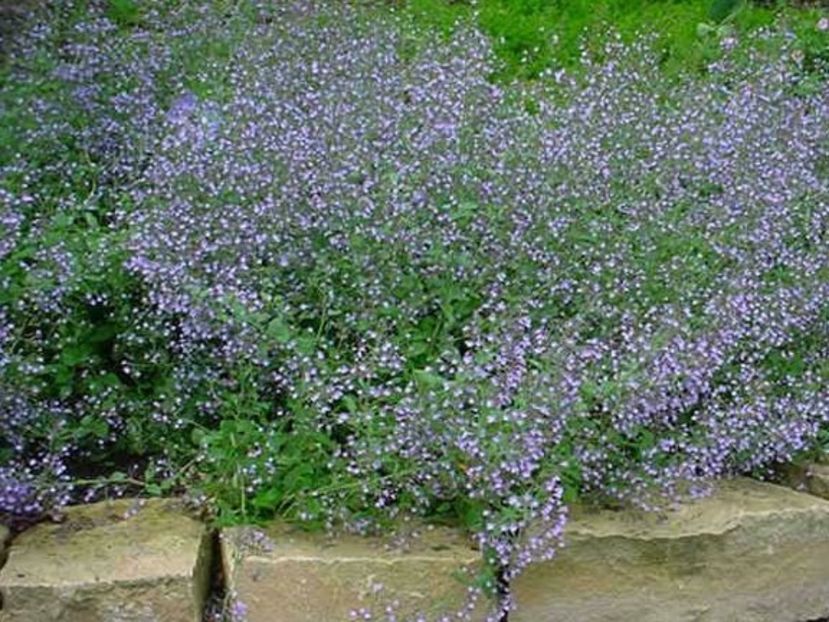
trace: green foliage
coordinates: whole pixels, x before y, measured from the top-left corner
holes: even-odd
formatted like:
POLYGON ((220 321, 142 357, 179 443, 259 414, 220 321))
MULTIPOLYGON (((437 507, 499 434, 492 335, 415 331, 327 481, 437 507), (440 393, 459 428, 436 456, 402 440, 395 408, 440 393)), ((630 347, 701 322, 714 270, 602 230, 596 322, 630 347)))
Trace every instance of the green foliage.
MULTIPOLYGON (((20 344, 31 338, 29 322, 49 326, 52 347, 25 364, 43 369, 27 389, 42 396, 81 405, 80 414, 64 430, 52 431, 48 418, 38 423, 38 441, 58 447, 67 440, 97 456, 88 462, 113 485, 139 485, 149 495, 164 495, 187 487, 211 500, 222 522, 257 521, 279 514, 316 525, 324 514, 317 492, 337 492, 346 511, 365 512, 362 490, 411 467, 402 461, 379 460, 375 482, 357 481, 331 456, 352 430, 345 427, 321 430, 312 425, 301 386, 295 396, 265 401, 259 388, 261 369, 241 362, 211 376, 197 355, 192 356, 191 401, 218 405, 207 416, 191 403, 175 403, 176 386, 165 336, 136 312, 143 285, 124 269, 123 232, 106 220, 114 205, 129 212, 120 188, 97 188, 99 162, 67 138, 42 136, 24 145, 22 137, 35 123, 27 102, 65 98, 51 75, 59 59, 45 55, 31 59, 34 81, 11 84, 4 74, 0 105, 0 164, 9 162, 23 149, 44 169, 61 170, 40 180, 40 211, 27 215, 26 231, 36 226, 36 237, 25 236, 0 266, 0 304, 10 307, 27 296, 67 288, 64 314, 18 320, 20 344), (67 284, 38 272, 38 249, 64 246, 75 261, 67 284), (118 470, 120 461, 140 462, 161 454, 166 464, 129 476, 118 470), (118 404, 124 409, 118 422, 103 417, 118 404), (93 296, 106 302, 90 305, 93 296)), ((612 27, 628 40, 641 31, 656 31, 666 73, 717 57, 722 31, 712 27, 699 36, 698 23, 727 21, 738 35, 771 23, 776 11, 728 0, 650 0, 482 0, 475 5, 440 0, 408 0, 403 11, 419 24, 450 31, 457 20, 473 20, 488 32, 504 65, 500 78, 533 77, 547 69, 574 65, 583 47, 599 55, 612 27)), ((429 264, 442 268, 429 276, 403 260, 397 263, 395 294, 401 306, 416 299, 433 301, 431 310, 402 327, 393 338, 406 363, 401 379, 423 394, 438 394, 448 383, 438 369, 442 354, 462 344, 461 327, 480 310, 482 285, 472 277, 456 278, 458 270, 481 260, 473 252, 432 248, 429 264)), ((251 329, 257 337, 261 355, 276 371, 287 353, 310 356, 328 347, 330 353, 347 352, 356 335, 337 328, 336 320, 370 299, 360 287, 362 266, 318 241, 320 261, 304 279, 318 285, 297 313, 280 313, 279 291, 267 313, 250 313, 230 300, 223 310, 227 317, 251 329)), ((719 255, 693 230, 666 237, 644 227, 633 235, 622 232, 623 219, 588 209, 568 233, 570 243, 581 248, 597 247, 606 235, 629 235, 630 254, 644 270, 641 306, 671 303, 680 287, 691 289, 722 268, 719 255)), ((190 37, 170 49, 172 61, 159 81, 168 85, 167 105, 181 86, 200 98, 222 101, 229 91, 224 71, 252 18, 229 7, 225 37, 190 37)), ((807 71, 829 61, 829 38, 815 29, 819 10, 778 9, 793 27, 807 71)), ((434 500, 431 519, 481 529, 490 500, 458 497, 434 500)), ((823 341, 805 334, 799 348, 770 353, 764 361, 774 380, 800 375, 823 341)), ((659 439, 644 427, 612 438, 620 464, 634 460, 655 447, 659 439)), ((583 476, 567 442, 558 449, 556 469, 564 484, 566 503, 578 499, 583 476)), ((463 230, 482 217, 496 223, 501 216, 474 202, 460 201, 447 210, 447 218, 463 230)), ((123 30, 142 25, 142 5, 132 0, 109 0, 106 15, 123 30)), ((580 398, 588 410, 610 400, 622 390, 614 384, 584 384, 580 398)), ((566 318, 587 301, 574 298, 564 303, 551 298, 544 301, 551 318, 566 318)), ((535 278, 533 263, 510 268, 506 287, 517 290, 535 278)), ((357 237, 348 241, 355 255, 378 256, 387 251, 357 237)), ((63 106, 67 124, 83 128, 91 119, 81 107, 63 106)), ((365 439, 382 439, 388 429, 380 415, 360 433, 365 439)), ((582 262, 561 252, 574 280, 594 278, 580 272, 582 262)), ((337 406, 345 413, 368 407, 347 393, 337 406)), ((792 275, 771 269, 766 277, 771 287, 787 281, 792 275)), ((378 321, 399 317, 400 308, 390 306, 377 312, 378 321)), ((415 505, 404 491, 396 501, 402 509, 415 505)), ((421 44, 413 34, 401 44, 407 51, 421 44)), ((21 191, 23 181, 8 177, 8 190, 21 191)), ((592 329, 599 336, 608 329, 597 316, 592 329)), ((526 110, 533 115, 540 104, 527 99, 526 110)), ((19 380, 13 367, 6 372, 11 384, 19 380)), ((493 437, 511 432, 493 425, 493 437)), ((0 446, 0 460, 8 459, 9 449, 0 446)), ((701 197, 718 191, 713 187, 700 189, 701 197)), ((510 519, 510 508, 501 508, 504 520, 510 519)), ((483 579, 491 588, 495 575, 483 579)))
POLYGON ((709 19, 716 23, 720 23, 724 21, 735 14, 738 9, 742 6, 744 0, 712 0, 708 13, 709 19))
POLYGON ((141 8, 138 2, 134 0, 109 0, 108 5, 107 16, 114 22, 122 27, 133 27, 141 23, 141 8))
POLYGON ((736 35, 743 35, 770 24, 780 16, 794 29, 808 35, 803 40, 810 54, 825 54, 826 42, 814 28, 820 10, 797 8, 786 2, 760 4, 741 0, 644 0, 637 2, 626 0, 479 0, 475 2, 451 2, 447 0, 407 0, 403 5, 417 20, 448 32, 457 21, 471 21, 481 26, 493 39, 497 53, 504 64, 499 78, 534 77, 547 68, 576 67, 583 49, 599 53, 610 31, 618 32, 624 40, 631 41, 638 33, 653 33, 661 50, 667 74, 690 68, 703 68, 718 47, 698 38, 698 26, 726 22, 732 26, 736 35))

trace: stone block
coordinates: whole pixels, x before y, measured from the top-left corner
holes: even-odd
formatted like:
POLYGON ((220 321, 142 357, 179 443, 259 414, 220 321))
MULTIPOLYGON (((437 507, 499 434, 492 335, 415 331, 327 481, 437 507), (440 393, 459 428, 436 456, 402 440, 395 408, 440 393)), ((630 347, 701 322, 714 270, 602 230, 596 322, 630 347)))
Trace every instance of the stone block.
POLYGON ((630 511, 593 511, 576 507, 565 533, 565 546, 553 561, 532 566, 511 584, 519 608, 510 614, 510 622, 691 622, 800 622, 829 616, 829 501, 781 486, 740 478, 719 483, 713 495, 662 515, 630 511))
POLYGON ((130 499, 67 508, 62 523, 39 523, 16 537, 9 549, 7 562, 0 572, 1 622, 200 622, 209 580, 211 543, 206 526, 186 514, 176 500, 151 500, 139 507, 130 499))
MULTIPOLYGON (((261 531, 241 526, 224 530, 221 537, 222 560, 228 587, 245 609, 247 622, 343 622, 349 620, 353 612, 371 612, 375 619, 385 619, 385 607, 392 606, 398 620, 410 620, 417 613, 422 613, 430 620, 441 614, 458 611, 465 604, 468 580, 480 567, 481 555, 457 532, 443 528, 425 529, 406 546, 390 543, 388 539, 348 536, 330 540, 323 535, 303 532, 278 523, 261 531)), ((473 610, 473 620, 483 620, 487 602, 483 596, 473 610)))

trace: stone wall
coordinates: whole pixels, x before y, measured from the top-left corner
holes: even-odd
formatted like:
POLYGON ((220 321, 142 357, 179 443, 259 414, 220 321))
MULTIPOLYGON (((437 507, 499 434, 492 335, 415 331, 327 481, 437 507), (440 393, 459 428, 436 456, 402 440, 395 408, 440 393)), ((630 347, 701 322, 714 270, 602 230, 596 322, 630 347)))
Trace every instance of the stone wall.
MULTIPOLYGON (((373 620, 385 620, 384 609, 392 603, 396 621, 410 620, 415 612, 426 613, 429 620, 462 606, 470 577, 480 565, 479 555, 468 537, 449 529, 420 527, 403 539, 343 537, 333 540, 276 523, 267 528, 236 527, 224 530, 219 536, 219 560, 211 564, 213 533, 175 500, 123 500, 68 508, 64 522, 39 524, 18 535, 6 549, 6 562, 0 571, 0 622, 200 622, 213 570, 221 576, 231 604, 251 622, 344 622, 354 613, 374 612, 373 620)), ((574 508, 563 548, 553 562, 533 566, 511 585, 518 605, 509 622, 580 622, 704 620, 708 622, 803 622, 829 616, 829 502, 827 465, 816 465, 791 477, 792 488, 745 479, 722 481, 711 496, 663 514, 574 508)), ((471 620, 484 620, 485 602, 470 609, 471 620)), ((0 560, 8 531, 0 526, 0 560)))

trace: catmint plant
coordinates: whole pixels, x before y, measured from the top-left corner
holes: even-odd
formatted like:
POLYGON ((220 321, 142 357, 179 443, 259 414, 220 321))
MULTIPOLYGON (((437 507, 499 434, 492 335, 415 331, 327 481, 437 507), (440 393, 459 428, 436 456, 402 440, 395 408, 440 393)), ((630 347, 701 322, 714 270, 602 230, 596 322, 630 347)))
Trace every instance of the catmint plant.
POLYGON ((659 57, 647 36, 627 44, 612 35, 599 53, 584 53, 579 70, 552 70, 532 83, 494 81, 498 68, 484 35, 464 25, 447 37, 419 29, 395 14, 307 2, 274 6, 251 2, 224 12, 207 5, 172 11, 153 1, 121 18, 93 2, 85 15, 63 6, 18 39, 19 52, 0 91, 0 116, 9 120, 15 147, 0 150, 0 515, 29 517, 107 493, 185 493, 226 523, 280 517, 332 530, 374 533, 411 519, 459 523, 469 530, 488 564, 470 586, 470 603, 489 593, 494 621, 511 606, 508 583, 530 564, 555 558, 573 500, 656 508, 705 493, 710 479, 740 473, 758 474, 813 447, 829 423, 829 239, 829 93, 819 65, 807 65, 790 35, 772 30, 726 45, 704 73, 663 80, 659 57))

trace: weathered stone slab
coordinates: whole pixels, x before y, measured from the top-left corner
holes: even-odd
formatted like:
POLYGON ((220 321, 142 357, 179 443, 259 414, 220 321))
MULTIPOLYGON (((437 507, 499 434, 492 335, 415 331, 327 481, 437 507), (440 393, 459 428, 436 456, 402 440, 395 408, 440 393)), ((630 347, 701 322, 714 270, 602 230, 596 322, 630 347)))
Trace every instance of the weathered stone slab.
POLYGON ((721 483, 712 497, 691 503, 662 517, 629 511, 575 511, 566 533, 566 545, 552 562, 531 567, 511 585, 519 608, 510 615, 510 622, 628 622, 703 621, 708 622, 794 622, 829 616, 829 501, 771 484, 741 479, 721 483))
POLYGON ((7 564, 0 570, 1 622, 196 622, 200 620, 209 578, 210 539, 206 527, 183 512, 179 503, 173 500, 150 500, 141 508, 129 499, 69 508, 62 523, 41 523, 19 535, 9 548, 7 564))
MULTIPOLYGON (((386 619, 385 608, 392 604, 398 620, 411 620, 416 613, 424 613, 431 621, 439 614, 455 612, 465 604, 468 580, 480 566, 481 554, 456 532, 441 528, 425 530, 405 548, 390 544, 388 539, 345 536, 330 542, 323 534, 308 534, 278 523, 262 531, 246 528, 229 528, 222 533, 221 544, 223 563, 229 591, 235 595, 246 611, 246 622, 344 622, 354 612, 372 611, 375 619, 386 619)), ((471 618, 482 621, 487 603, 482 597, 471 618)))

